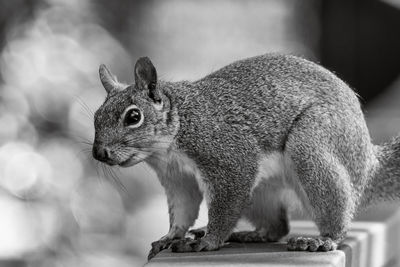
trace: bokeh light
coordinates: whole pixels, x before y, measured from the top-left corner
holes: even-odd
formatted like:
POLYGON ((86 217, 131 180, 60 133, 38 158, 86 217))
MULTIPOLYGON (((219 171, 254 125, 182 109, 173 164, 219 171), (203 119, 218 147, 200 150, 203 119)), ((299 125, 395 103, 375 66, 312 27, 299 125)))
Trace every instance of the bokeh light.
POLYGON ((4 168, 2 178, 2 186, 15 195, 21 197, 29 197, 29 195, 34 194, 33 191, 45 190, 50 179, 52 170, 50 165, 46 158, 37 153, 32 151, 33 152, 24 152, 13 155, 7 155, 7 159, 4 164, 4 168))
POLYGON ((0 247, 0 258, 18 258, 34 251, 36 251, 51 244, 57 235, 59 230, 58 212, 53 205, 43 203, 39 204, 28 204, 0 194, 0 208, 2 212, 0 214, 0 234, 1 238, 0 247))
POLYGON ((52 167, 52 178, 48 180, 48 186, 51 187, 50 193, 61 199, 68 198, 78 181, 82 178, 83 172, 82 158, 75 153, 79 149, 77 145, 70 140, 58 138, 55 138, 46 142, 40 149, 41 152, 44 157, 52 167))

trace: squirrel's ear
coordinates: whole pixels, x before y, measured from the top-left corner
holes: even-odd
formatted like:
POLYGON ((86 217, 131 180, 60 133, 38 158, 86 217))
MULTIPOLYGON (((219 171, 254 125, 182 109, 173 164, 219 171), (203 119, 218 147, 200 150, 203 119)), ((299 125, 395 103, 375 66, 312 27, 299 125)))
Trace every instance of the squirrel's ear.
POLYGON ((107 93, 109 93, 114 90, 121 90, 123 89, 123 85, 117 81, 116 77, 112 74, 104 64, 101 64, 99 68, 99 73, 100 79, 107 93))
POLYGON ((155 102, 161 102, 161 98, 159 92, 157 88, 157 74, 156 70, 154 66, 148 57, 142 57, 137 60, 134 71, 135 77, 135 82, 139 89, 145 90, 149 90, 149 97, 155 102))

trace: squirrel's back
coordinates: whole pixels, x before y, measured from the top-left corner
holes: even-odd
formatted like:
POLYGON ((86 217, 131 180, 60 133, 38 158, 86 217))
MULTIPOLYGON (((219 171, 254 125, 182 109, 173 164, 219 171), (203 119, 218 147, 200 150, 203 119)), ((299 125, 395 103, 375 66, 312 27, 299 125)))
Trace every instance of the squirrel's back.
POLYGON ((306 110, 317 106, 326 107, 341 117, 350 119, 352 124, 356 124, 369 140, 369 135, 357 96, 346 84, 332 73, 317 64, 295 56, 276 54, 266 54, 237 61, 220 69, 201 79, 190 84, 184 93, 185 97, 180 110, 182 116, 198 123, 200 129, 205 128, 213 129, 218 128, 220 123, 225 123, 237 128, 244 134, 255 134, 263 138, 263 146, 273 149, 281 149, 284 145, 285 139, 293 124, 306 110))
MULTIPOLYGON (((317 64, 302 58, 291 55, 271 53, 240 60, 226 66, 214 72, 195 83, 203 85, 202 91, 206 92, 207 88, 212 91, 216 89, 207 86, 207 84, 214 83, 218 83, 229 86, 225 86, 231 94, 236 90, 246 90, 249 96, 254 96, 254 91, 261 87, 265 89, 264 91, 265 97, 272 93, 281 94, 292 95, 296 94, 314 101, 320 102, 331 103, 347 101, 353 106, 359 107, 358 99, 355 94, 344 82, 329 71, 317 64)), ((220 89, 217 93, 222 93, 220 89)))

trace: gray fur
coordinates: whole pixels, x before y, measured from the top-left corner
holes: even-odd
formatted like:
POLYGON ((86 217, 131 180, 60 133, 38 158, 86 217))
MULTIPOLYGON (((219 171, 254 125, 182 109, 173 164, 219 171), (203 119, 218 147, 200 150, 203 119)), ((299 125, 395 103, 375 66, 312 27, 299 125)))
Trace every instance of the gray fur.
MULTIPOLYGON (((289 205, 280 196, 286 187, 293 189, 314 219, 321 233, 321 238, 290 239, 289 248, 297 250, 332 250, 344 238, 350 222, 359 208, 376 201, 400 197, 399 138, 382 147, 373 146, 356 94, 342 81, 330 72, 316 64, 294 56, 274 54, 267 54, 235 62, 195 82, 172 82, 157 81, 155 91, 161 102, 149 93, 148 89, 137 84, 146 84, 146 73, 142 71, 144 79, 120 91, 111 89, 104 103, 95 114, 96 144, 106 145, 110 150, 114 164, 124 165, 128 161, 132 165, 144 160, 155 169, 167 194, 170 210, 171 226, 168 235, 154 243, 150 257, 171 244, 173 251, 181 252, 218 249, 229 236, 238 219, 245 215, 255 226, 258 233, 236 234, 243 240, 256 236, 257 240, 277 240, 288 232, 286 211, 289 205), (257 180, 260 157, 278 152, 285 161, 285 173, 262 183, 270 197, 258 193, 257 180), (209 208, 209 221, 206 235, 198 240, 180 239, 196 219, 202 191, 205 193, 209 208), (121 114, 131 104, 138 106, 144 114, 144 124, 136 129, 123 128, 121 114)), ((152 66, 151 62, 146 62, 147 70, 152 66)))

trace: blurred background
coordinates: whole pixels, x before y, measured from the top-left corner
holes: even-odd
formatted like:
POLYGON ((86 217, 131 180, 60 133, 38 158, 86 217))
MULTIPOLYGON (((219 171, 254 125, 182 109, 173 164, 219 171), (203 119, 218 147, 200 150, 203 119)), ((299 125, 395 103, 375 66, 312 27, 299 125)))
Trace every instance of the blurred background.
MULTIPOLYGON (((400 0, 323 0, 266 0, 262 1, 218 0, 150 0, 144 1, 118 0, 114 1, 100 0, 0 0, 0 266, 139 266, 145 263, 150 244, 168 232, 168 218, 166 200, 161 187, 151 169, 143 164, 127 169, 106 168, 91 159, 91 143, 94 134, 93 113, 106 97, 98 78, 98 65, 103 62, 124 82, 133 82, 133 65, 138 57, 148 55, 155 64, 161 79, 175 81, 183 79, 194 80, 235 60, 268 52, 280 52, 298 55, 319 63, 333 71, 359 93, 374 142, 383 142, 400 131, 400 0)), ((200 226, 207 224, 206 209, 202 206, 201 214, 196 224, 200 226)))

